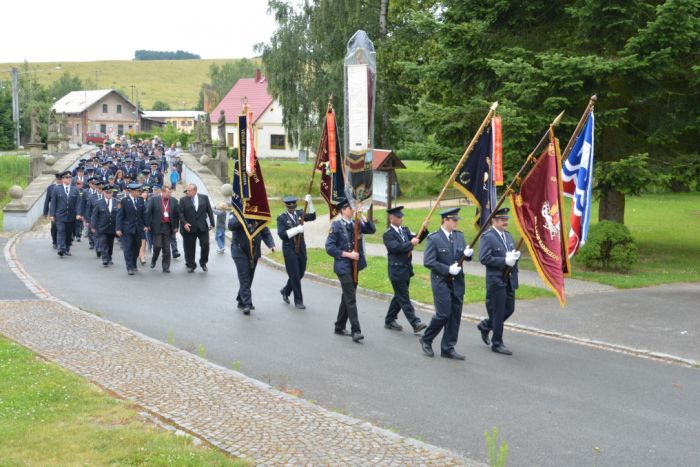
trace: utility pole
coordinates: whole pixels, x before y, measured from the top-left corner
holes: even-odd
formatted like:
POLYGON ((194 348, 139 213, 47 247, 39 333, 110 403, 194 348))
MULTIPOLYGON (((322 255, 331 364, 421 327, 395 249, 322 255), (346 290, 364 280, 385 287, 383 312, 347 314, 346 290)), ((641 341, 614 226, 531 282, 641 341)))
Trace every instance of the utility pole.
POLYGON ((98 89, 99 89, 99 85, 98 82, 100 70, 95 70, 95 88, 98 89))
POLYGON ((134 88, 137 86, 133 85, 129 85, 129 88, 130 86, 132 92, 131 95, 131 99, 132 103, 135 103, 134 98, 134 88))
POLYGON ((19 107, 18 84, 18 72, 16 67, 12 67, 11 71, 12 79, 12 113, 13 119, 15 123, 15 147, 18 148, 20 144, 20 122, 19 107))

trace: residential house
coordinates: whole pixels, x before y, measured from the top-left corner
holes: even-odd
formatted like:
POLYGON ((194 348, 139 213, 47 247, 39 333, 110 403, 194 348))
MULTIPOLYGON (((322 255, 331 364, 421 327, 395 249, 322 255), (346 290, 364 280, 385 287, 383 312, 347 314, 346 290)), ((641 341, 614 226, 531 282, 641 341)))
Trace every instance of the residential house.
POLYGON ((142 111, 142 117, 155 121, 159 121, 164 125, 170 124, 179 131, 187 133, 191 133, 194 129, 194 125, 196 121, 200 116, 204 116, 206 113, 202 111, 177 110, 173 111, 142 111))

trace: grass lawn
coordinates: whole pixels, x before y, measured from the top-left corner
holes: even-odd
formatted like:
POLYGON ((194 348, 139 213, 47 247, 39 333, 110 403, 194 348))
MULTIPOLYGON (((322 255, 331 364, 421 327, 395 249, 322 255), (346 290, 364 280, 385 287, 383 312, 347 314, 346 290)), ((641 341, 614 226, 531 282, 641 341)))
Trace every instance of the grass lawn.
MULTIPOLYGON (((159 100, 168 103, 172 109, 193 109, 197 104, 201 84, 209 81, 208 74, 210 65, 215 63, 222 64, 237 59, 204 59, 200 60, 166 60, 146 61, 124 60, 81 62, 58 62, 30 63, 29 70, 39 69, 43 72, 33 74, 41 85, 47 86, 67 72, 78 77, 84 82, 88 80, 94 84, 97 72, 99 90, 112 88, 120 90, 131 100, 132 92, 130 86, 134 85, 138 90, 140 102, 143 108, 150 109, 155 101, 159 100), (63 68, 57 70, 53 69, 59 65, 63 68)), ((21 67, 23 64, 0 63, 0 68, 5 69, 14 66, 21 67)))
POLYGON ((44 362, 29 351, 0 337, 0 445, 0 465, 172 465, 194 466, 207 465, 247 465, 213 448, 193 446, 190 437, 178 436, 144 422, 138 414, 138 409, 126 402, 109 396, 95 386, 55 365, 44 362))
POLYGON ((7 155, 0 157, 0 230, 2 230, 3 222, 4 218, 2 208, 11 200, 8 193, 10 187, 14 185, 19 185, 23 188, 27 186, 27 178, 29 171, 29 158, 18 156, 7 155))
MULTIPOLYGON (((384 293, 393 293, 391 285, 387 275, 387 262, 385 257, 368 257, 368 267, 359 273, 359 286, 384 293)), ((433 300, 431 291, 429 270, 421 265, 414 265, 415 276, 411 280, 410 294, 412 299, 425 303, 432 304, 433 300)), ((309 248, 308 255, 307 271, 314 273, 327 278, 337 279, 332 267, 333 259, 326 254, 325 250, 317 248, 309 248)), ((483 302, 485 295, 485 279, 479 276, 467 275, 467 292, 464 303, 483 302)), ((548 291, 543 289, 521 285, 517 292, 517 299, 529 299, 554 296, 548 291)), ((281 252, 276 252, 268 255, 274 260, 283 264, 283 258, 281 252)))

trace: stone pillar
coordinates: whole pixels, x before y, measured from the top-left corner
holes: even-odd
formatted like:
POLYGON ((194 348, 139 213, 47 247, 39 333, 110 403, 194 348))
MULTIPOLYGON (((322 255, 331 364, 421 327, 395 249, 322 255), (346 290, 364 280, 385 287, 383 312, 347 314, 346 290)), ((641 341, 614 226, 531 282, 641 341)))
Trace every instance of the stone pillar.
POLYGON ((58 152, 58 148, 59 142, 58 138, 49 138, 47 141, 47 149, 48 153, 52 154, 58 152))
POLYGON ((226 184, 230 183, 229 171, 228 158, 227 147, 220 145, 217 148, 217 158, 219 165, 219 176, 223 183, 226 184))
POLYGON ((28 143, 30 150, 30 169, 28 179, 29 184, 37 177, 42 174, 43 164, 43 158, 42 153, 43 143, 28 143))
POLYGON ((201 141, 198 139, 196 139, 193 143, 193 154, 201 154, 201 141))
POLYGON ((57 169, 53 168, 54 165, 56 161, 56 158, 52 155, 46 155, 43 161, 44 169, 42 170, 42 174, 53 174, 57 173, 57 169))

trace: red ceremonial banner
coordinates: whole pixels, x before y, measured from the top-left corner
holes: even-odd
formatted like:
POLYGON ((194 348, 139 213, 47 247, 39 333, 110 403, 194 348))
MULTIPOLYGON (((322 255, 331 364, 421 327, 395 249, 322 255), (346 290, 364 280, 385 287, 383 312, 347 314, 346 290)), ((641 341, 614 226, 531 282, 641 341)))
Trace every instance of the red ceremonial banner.
POLYGON ((542 279, 553 291, 557 296, 562 307, 565 303, 564 277, 569 274, 570 269, 567 251, 566 229, 564 225, 560 153, 558 143, 550 127, 550 142, 521 184, 519 192, 510 195, 510 199, 519 231, 527 245, 538 272, 542 279))
POLYGON ((496 116, 492 119, 493 153, 493 171, 494 181, 496 186, 500 186, 504 185, 503 174, 502 137, 502 120, 500 116, 496 116))
POLYGON ((328 150, 328 159, 330 163, 330 173, 336 173, 337 169, 337 165, 336 162, 337 158, 336 147, 336 137, 337 139, 336 129, 335 116, 333 112, 327 112, 326 117, 327 146, 328 150))

